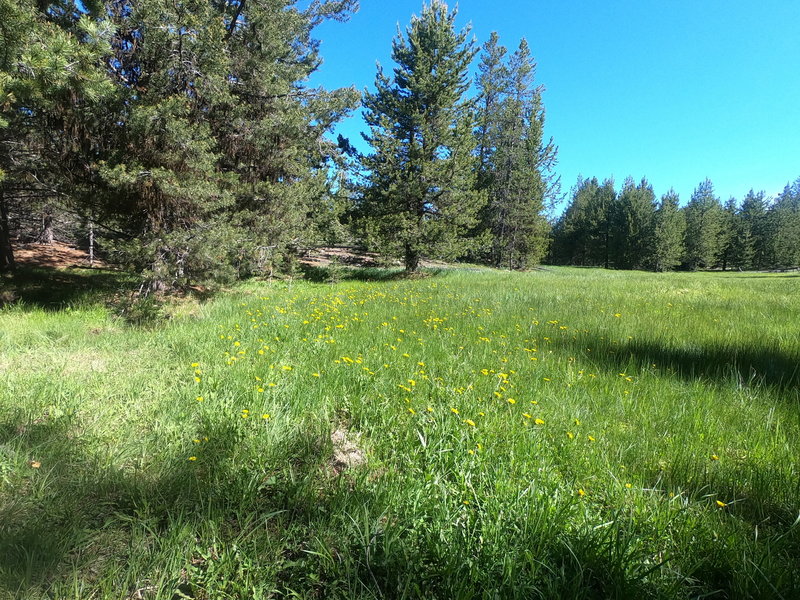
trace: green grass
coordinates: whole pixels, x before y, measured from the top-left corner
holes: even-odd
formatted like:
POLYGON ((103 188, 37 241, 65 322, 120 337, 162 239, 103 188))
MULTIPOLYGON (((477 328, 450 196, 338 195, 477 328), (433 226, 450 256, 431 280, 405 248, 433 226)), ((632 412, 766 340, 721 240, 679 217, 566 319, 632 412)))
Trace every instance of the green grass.
POLYGON ((29 303, 0 310, 0 597, 49 598, 781 598, 800 597, 800 303, 796 276, 735 273, 653 274, 579 269, 556 269, 527 273, 443 271, 415 282, 359 271, 344 283, 253 283, 188 310, 154 330, 127 326, 86 295, 59 311, 29 303), (333 459, 349 449, 354 465, 333 459))

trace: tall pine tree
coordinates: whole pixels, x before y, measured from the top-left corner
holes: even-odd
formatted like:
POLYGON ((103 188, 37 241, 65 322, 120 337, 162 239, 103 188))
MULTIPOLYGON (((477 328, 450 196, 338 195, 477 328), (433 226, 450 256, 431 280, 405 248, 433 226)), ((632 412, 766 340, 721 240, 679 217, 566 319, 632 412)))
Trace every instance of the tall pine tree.
POLYGON ((464 254, 470 244, 464 235, 477 224, 477 212, 485 202, 485 194, 476 190, 476 168, 473 113, 471 103, 465 96, 469 86, 468 68, 476 52, 466 30, 457 33, 454 26, 456 14, 442 2, 435 0, 413 18, 404 36, 400 32, 393 42, 392 57, 397 65, 391 78, 379 66, 374 93, 365 93, 366 120, 371 132, 365 136, 373 151, 362 159, 367 183, 359 207, 366 221, 368 238, 386 252, 402 258, 407 272, 417 271, 423 256, 455 258, 464 254))
POLYGON ((330 93, 306 88, 305 81, 320 63, 318 43, 311 35, 314 26, 326 18, 344 19, 355 1, 312 2, 306 10, 299 10, 291 0, 166 3, 160 0, 114 0, 107 3, 116 32, 108 74, 122 91, 113 152, 99 167, 100 182, 108 200, 103 207, 118 215, 127 231, 135 232, 135 242, 123 246, 129 262, 147 273, 152 290, 180 283, 195 277, 229 277, 256 269, 260 256, 274 262, 313 240, 314 211, 325 204, 327 164, 336 147, 323 138, 332 123, 357 102, 354 89, 330 93))
POLYGON ((737 252, 741 243, 739 239, 740 228, 739 226, 740 222, 738 202, 736 198, 732 196, 724 203, 721 219, 720 248, 718 261, 722 270, 726 270, 737 263, 737 252))
POLYGON ((685 209, 686 225, 685 245, 686 249, 686 260, 690 269, 711 268, 717 265, 722 249, 723 208, 718 197, 714 193, 713 183, 707 179, 698 185, 685 209))
POLYGON ((643 178, 638 185, 630 177, 625 180, 617 201, 613 217, 615 267, 623 269, 638 269, 645 267, 653 233, 655 209, 655 195, 651 185, 643 178))
POLYGON ((573 190, 573 198, 562 216, 556 223, 553 234, 553 257, 556 262, 585 266, 602 266, 609 269, 612 261, 613 227, 613 218, 616 208, 617 197, 612 179, 605 179, 601 185, 596 178, 588 179, 579 178, 573 190))
POLYGON ((102 118, 105 103, 113 96, 113 86, 106 79, 102 61, 110 51, 111 30, 103 16, 92 17, 86 12, 97 3, 87 2, 78 6, 67 0, 51 4, 24 0, 0 0, 0 152, 0 270, 11 270, 14 265, 10 236, 9 214, 14 200, 20 213, 27 213, 32 198, 63 201, 76 194, 75 184, 83 180, 91 162, 96 159, 97 137, 87 133, 98 131, 97 124, 102 118))
POLYGON ((770 208, 768 219, 771 236, 770 249, 772 265, 783 267, 791 267, 800 266, 800 177, 792 185, 787 185, 770 208))
POLYGON ((545 253, 549 227, 545 215, 546 206, 558 195, 559 183, 553 172, 558 152, 552 140, 545 142, 543 138, 544 112, 541 87, 534 85, 536 64, 524 39, 508 61, 503 61, 507 49, 498 44, 498 36, 494 32, 484 48, 477 85, 480 91, 478 141, 480 161, 480 185, 488 193, 488 203, 482 214, 483 227, 491 239, 490 261, 496 266, 521 268, 537 264, 545 253))
POLYGON ((685 250, 684 245, 684 236, 686 227, 685 216, 679 207, 679 196, 671 189, 661 199, 654 216, 654 222, 653 235, 649 251, 649 263, 651 268, 656 271, 668 271, 681 264, 685 250))
POLYGON ((767 266, 767 255, 768 251, 767 244, 768 227, 767 218, 767 202, 763 191, 757 193, 751 189, 743 200, 738 215, 736 232, 738 240, 737 246, 734 250, 734 262, 737 267, 743 269, 761 269, 767 266))

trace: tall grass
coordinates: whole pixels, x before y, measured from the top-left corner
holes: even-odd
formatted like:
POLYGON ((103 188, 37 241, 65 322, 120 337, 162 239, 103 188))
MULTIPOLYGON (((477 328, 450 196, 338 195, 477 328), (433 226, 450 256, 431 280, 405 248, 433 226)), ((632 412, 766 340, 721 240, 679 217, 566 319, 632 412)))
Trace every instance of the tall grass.
POLYGON ((337 284, 290 283, 248 284, 152 331, 125 326, 88 300, 60 312, 13 306, 0 312, 0 598, 213 598, 332 597, 548 598, 792 598, 800 596, 800 394, 800 305, 797 278, 784 275, 710 273, 662 275, 554 268, 525 274, 447 271, 422 280, 345 281, 337 284))

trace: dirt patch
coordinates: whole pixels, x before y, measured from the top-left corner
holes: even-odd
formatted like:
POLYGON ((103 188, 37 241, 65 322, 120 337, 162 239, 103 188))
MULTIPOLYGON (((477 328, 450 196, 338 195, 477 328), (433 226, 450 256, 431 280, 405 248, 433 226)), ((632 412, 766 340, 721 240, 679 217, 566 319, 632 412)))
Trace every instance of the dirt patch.
MULTIPOLYGON (((69 245, 58 242, 51 244, 25 244, 14 247, 14 256, 17 263, 22 266, 56 268, 64 269, 69 268, 90 268, 88 252, 69 245)), ((99 268, 108 267, 105 263, 95 258, 93 266, 99 268)))
POLYGON ((354 267, 375 267, 386 266, 387 260, 376 253, 362 251, 355 248, 347 247, 321 247, 309 251, 305 256, 301 258, 300 262, 311 267, 326 267, 335 262, 339 264, 354 267))
MULTIPOLYGON (((310 250, 299 260, 302 264, 312 267, 328 267, 334 263, 349 267, 361 268, 374 267, 403 267, 402 261, 381 255, 374 252, 367 252, 351 247, 321 247, 310 250)), ((422 267, 429 268, 443 268, 449 265, 443 261, 424 259, 419 262, 422 267)))
POLYGON ((348 430, 344 426, 340 425, 331 434, 331 441, 333 445, 333 455, 331 459, 331 466, 336 473, 339 474, 346 470, 360 466, 366 462, 366 455, 363 449, 359 445, 359 435, 348 430))

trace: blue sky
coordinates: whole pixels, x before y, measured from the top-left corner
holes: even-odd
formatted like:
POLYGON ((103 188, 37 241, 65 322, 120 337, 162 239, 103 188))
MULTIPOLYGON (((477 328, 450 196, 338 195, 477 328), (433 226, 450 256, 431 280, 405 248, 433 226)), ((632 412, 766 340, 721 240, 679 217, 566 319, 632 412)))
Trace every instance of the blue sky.
MULTIPOLYGON (((565 192, 573 186, 578 176, 613 177, 619 186, 626 176, 647 177, 659 196, 673 186, 685 204, 697 184, 708 176, 723 202, 731 195, 741 199, 751 187, 774 195, 800 174, 800 1, 796 0, 609 0, 512 0, 506 1, 462 0, 458 4, 458 26, 470 24, 478 45, 484 44, 492 30, 499 32, 501 42, 512 50, 525 36, 538 63, 537 82, 545 86, 544 101, 547 113, 546 132, 559 145, 559 172, 565 192)), ((316 30, 325 63, 309 83, 328 87, 355 86, 359 89, 372 88, 378 60, 390 72, 391 41, 399 25, 403 30, 422 5, 422 0, 361 0, 361 9, 348 23, 325 23, 316 30)), ((341 125, 339 131, 359 144, 363 121, 358 114, 341 125)))

